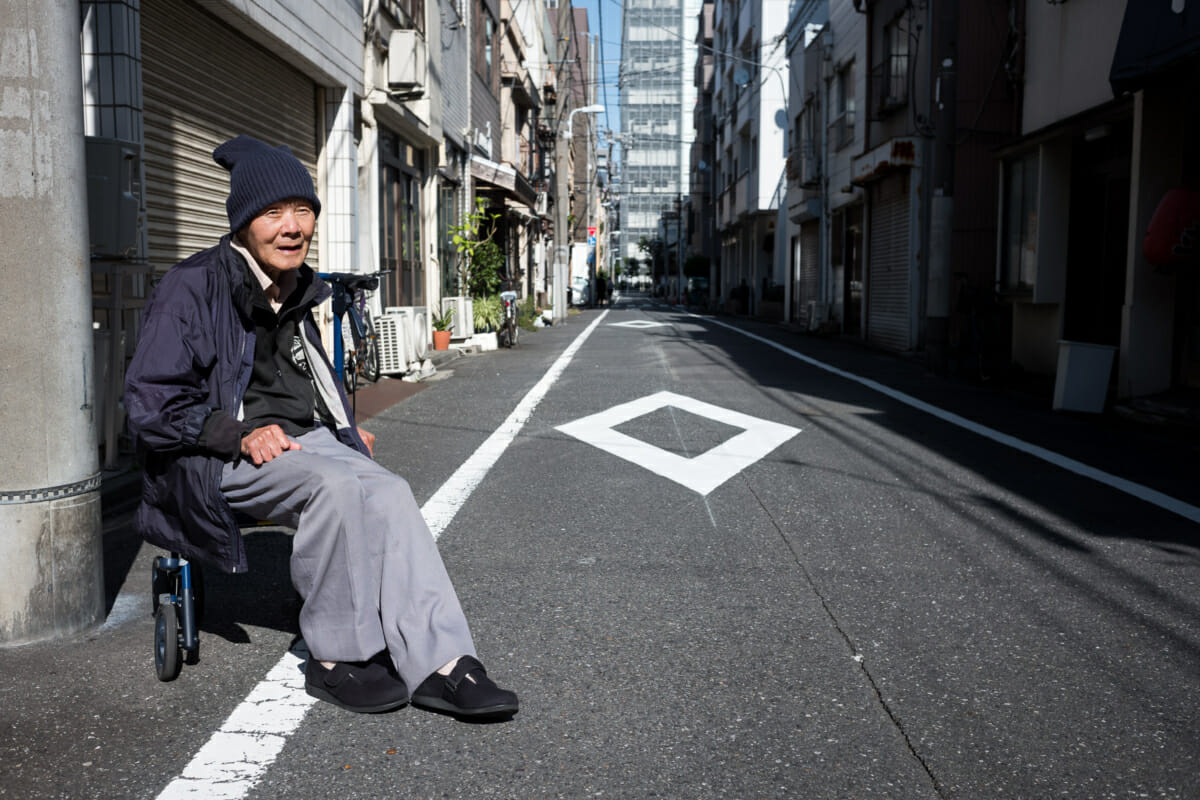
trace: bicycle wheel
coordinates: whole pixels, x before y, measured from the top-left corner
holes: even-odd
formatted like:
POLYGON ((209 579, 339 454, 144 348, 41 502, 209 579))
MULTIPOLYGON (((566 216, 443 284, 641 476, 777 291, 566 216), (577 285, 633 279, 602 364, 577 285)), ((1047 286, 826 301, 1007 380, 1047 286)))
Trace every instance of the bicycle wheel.
POLYGON ((371 382, 377 382, 381 375, 381 368, 380 355, 377 340, 373 333, 362 341, 363 354, 362 359, 362 373, 364 378, 371 382))
POLYGON ((348 394, 354 394, 357 384, 357 374, 359 367, 357 356, 354 351, 349 351, 344 354, 343 379, 343 384, 345 389, 348 394))
POLYGON ((364 309, 363 314, 364 336, 360 345, 362 352, 361 358, 364 377, 371 382, 377 382, 381 375, 381 366, 378 342, 370 312, 364 309))

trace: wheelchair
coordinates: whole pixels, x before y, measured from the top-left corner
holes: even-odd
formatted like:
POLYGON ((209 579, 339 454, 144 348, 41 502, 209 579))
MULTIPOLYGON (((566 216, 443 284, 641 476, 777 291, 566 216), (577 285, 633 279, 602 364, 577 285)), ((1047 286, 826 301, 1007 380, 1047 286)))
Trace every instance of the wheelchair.
POLYGON ((169 557, 155 557, 152 567, 152 599, 155 622, 154 651, 155 668, 158 679, 165 682, 174 680, 179 674, 184 662, 193 665, 199 662, 199 631, 204 609, 204 581, 201 566, 181 557, 173 551, 169 557))

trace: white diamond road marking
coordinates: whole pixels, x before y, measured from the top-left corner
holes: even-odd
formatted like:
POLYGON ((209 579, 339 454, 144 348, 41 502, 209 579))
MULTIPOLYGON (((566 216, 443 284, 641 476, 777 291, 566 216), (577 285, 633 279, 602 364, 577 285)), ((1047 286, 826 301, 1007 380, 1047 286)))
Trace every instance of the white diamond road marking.
POLYGON ((755 417, 667 391, 662 391, 559 426, 558 430, 682 485, 702 495, 707 494, 799 433, 801 429, 755 417), (686 458, 616 431, 615 427, 664 407, 672 407, 744 430, 725 442, 695 457, 686 458))
POLYGON ((649 328, 669 326, 669 323, 645 320, 633 320, 631 321, 616 323, 610 323, 610 327, 643 328, 649 328))

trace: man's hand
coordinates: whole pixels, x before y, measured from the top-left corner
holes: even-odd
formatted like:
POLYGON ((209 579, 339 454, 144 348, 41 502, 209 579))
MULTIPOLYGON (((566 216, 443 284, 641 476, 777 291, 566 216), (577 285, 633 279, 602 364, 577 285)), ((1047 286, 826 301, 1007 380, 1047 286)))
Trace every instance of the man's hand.
POLYGON ((359 427, 357 429, 359 435, 368 449, 373 458, 374 443, 376 438, 374 434, 359 427))
POLYGON ((301 445, 297 442, 288 438, 278 425, 273 424, 254 429, 241 440, 240 452, 245 457, 251 459, 256 466, 269 462, 287 450, 301 450, 301 445))

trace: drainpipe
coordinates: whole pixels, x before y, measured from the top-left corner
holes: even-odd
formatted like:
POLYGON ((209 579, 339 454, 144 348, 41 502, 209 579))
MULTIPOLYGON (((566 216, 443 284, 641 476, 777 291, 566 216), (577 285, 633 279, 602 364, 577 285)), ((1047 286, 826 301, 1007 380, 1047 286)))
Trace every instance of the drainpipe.
POLYGON ((951 287, 951 254, 953 234, 953 201, 955 166, 957 49, 959 10, 958 0, 940 0, 936 5, 936 19, 933 55, 937 64, 933 100, 933 116, 936 122, 932 170, 932 196, 930 202, 930 247, 926 302, 926 352, 929 366, 939 374, 945 373, 948 364, 949 322, 951 287))

